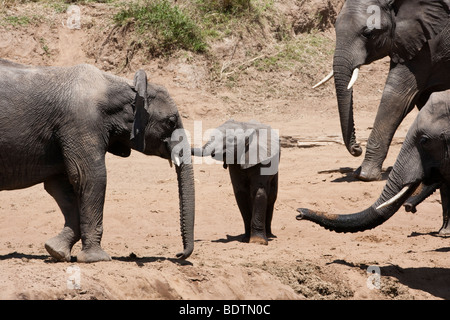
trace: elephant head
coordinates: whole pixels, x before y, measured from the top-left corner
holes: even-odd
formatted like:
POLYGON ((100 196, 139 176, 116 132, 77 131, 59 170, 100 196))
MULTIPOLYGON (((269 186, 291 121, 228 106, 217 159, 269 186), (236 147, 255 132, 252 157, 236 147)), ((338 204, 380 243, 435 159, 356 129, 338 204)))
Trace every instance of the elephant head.
MULTIPOLYGON (((205 144, 202 148, 191 148, 191 155, 207 157, 210 156, 215 160, 224 162, 224 169, 227 165, 234 164, 239 164, 243 170, 259 164, 270 164, 270 168, 278 170, 279 148, 279 140, 277 132, 269 126, 254 121, 248 122, 240 122, 232 120, 228 120, 220 126, 212 130, 209 140, 205 144)), ((261 174, 272 174, 269 168, 262 168, 261 174), (262 170, 267 169, 266 173, 262 170)))
POLYGON ((450 0, 431 0, 427 1, 413 0, 347 0, 339 14, 335 23, 336 39, 336 45, 333 64, 333 71, 324 81, 334 76, 342 134, 347 150, 354 156, 362 155, 362 149, 356 141, 353 112, 353 86, 357 79, 360 67, 387 56, 391 57, 392 63, 397 64, 413 59, 418 52, 425 46, 426 42, 440 33, 449 20, 450 0))
POLYGON ((184 247, 184 252, 177 254, 178 258, 186 259, 192 253, 194 245, 194 229, 195 199, 193 169, 190 157, 190 148, 177 107, 165 88, 147 82, 147 76, 142 69, 135 74, 133 87, 135 92, 134 120, 131 135, 131 148, 148 155, 155 155, 169 160, 171 166, 174 161, 177 175, 179 191, 181 231, 184 247))
POLYGON ((314 212, 310 210, 301 208, 297 219, 303 219, 312 221, 330 230, 338 232, 356 232, 371 229, 381 224, 392 216, 413 193, 420 184, 425 186, 422 199, 441 185, 441 195, 447 194, 443 200, 444 218, 444 228, 448 228, 448 187, 450 183, 450 91, 433 93, 418 115, 408 132, 406 138, 380 197, 371 207, 358 213, 342 215, 314 212))

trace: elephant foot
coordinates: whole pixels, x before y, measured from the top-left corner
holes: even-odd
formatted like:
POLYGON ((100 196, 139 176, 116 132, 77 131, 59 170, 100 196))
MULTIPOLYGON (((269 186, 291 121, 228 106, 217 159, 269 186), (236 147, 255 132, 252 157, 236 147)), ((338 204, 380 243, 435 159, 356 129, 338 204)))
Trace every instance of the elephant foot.
POLYGON ((446 237, 450 237, 450 224, 446 223, 448 224, 444 224, 439 231, 439 236, 446 237))
POLYGON ((45 244, 45 248, 50 255, 55 259, 58 261, 63 261, 70 262, 71 258, 71 248, 64 243, 62 243, 58 237, 54 237, 46 242, 45 244))
POLYGON ((74 233, 71 229, 66 227, 60 234, 50 239, 45 243, 45 247, 48 252, 52 257, 58 261, 62 261, 71 262, 71 250, 73 245, 78 241, 79 237, 77 238, 74 233))
POLYGON ((89 263, 103 261, 111 261, 111 259, 110 255, 105 252, 100 246, 96 246, 88 249, 84 249, 80 251, 80 252, 77 256, 77 262, 85 263, 89 263))
POLYGON ((254 243, 264 245, 268 245, 268 240, 263 237, 259 236, 251 236, 249 242, 250 243, 254 243))
POLYGON ((382 176, 381 173, 381 169, 379 168, 364 166, 360 166, 354 173, 354 177, 359 180, 367 182, 372 181, 377 181, 381 180, 382 176))

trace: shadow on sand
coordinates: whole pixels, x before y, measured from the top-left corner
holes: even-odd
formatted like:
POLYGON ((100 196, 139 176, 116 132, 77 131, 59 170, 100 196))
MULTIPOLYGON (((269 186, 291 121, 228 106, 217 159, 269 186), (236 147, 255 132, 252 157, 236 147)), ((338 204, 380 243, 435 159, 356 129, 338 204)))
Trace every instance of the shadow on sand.
MULTIPOLYGON (((388 265, 386 266, 380 266, 381 276, 381 282, 383 276, 386 276, 396 278, 401 283, 409 288, 424 291, 436 297, 448 300, 450 297, 450 268, 432 268, 428 267, 406 268, 402 268, 397 265, 388 265)), ((356 264, 347 262, 344 260, 336 260, 330 263, 339 264, 367 271, 368 265, 364 264, 356 264)), ((433 250, 437 252, 448 252, 450 248, 440 248, 440 249, 433 250)))

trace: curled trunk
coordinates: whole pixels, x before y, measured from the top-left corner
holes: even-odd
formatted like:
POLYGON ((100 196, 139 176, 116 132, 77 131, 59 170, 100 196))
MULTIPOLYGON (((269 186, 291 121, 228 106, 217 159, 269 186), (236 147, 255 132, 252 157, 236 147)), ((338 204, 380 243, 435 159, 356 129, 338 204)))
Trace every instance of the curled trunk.
POLYGON ((428 185, 421 185, 420 192, 416 195, 415 195, 410 198, 404 203, 405 211, 414 213, 417 211, 416 206, 418 205, 434 193, 437 189, 441 187, 441 183, 434 183, 436 184, 428 185))
POLYGON ((334 72, 336 95, 337 95, 338 107, 342 133, 344 142, 347 149, 353 156, 360 156, 362 153, 362 149, 356 141, 353 112, 353 88, 347 89, 352 78, 353 67, 344 56, 342 56, 337 52, 334 58, 334 64, 333 68, 334 72))

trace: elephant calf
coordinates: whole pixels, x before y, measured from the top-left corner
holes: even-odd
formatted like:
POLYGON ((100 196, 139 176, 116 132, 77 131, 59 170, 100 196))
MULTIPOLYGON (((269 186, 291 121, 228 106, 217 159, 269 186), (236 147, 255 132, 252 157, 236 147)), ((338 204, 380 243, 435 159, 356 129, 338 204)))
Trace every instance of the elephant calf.
POLYGON ((229 169, 234 194, 244 222, 245 231, 244 242, 256 243, 268 245, 268 237, 274 237, 271 231, 271 223, 278 190, 278 167, 280 156, 279 138, 277 133, 268 126, 254 121, 248 122, 240 122, 229 120, 214 130, 208 142, 201 148, 191 148, 191 154, 197 156, 210 156, 219 161, 223 161, 223 167, 229 169))

